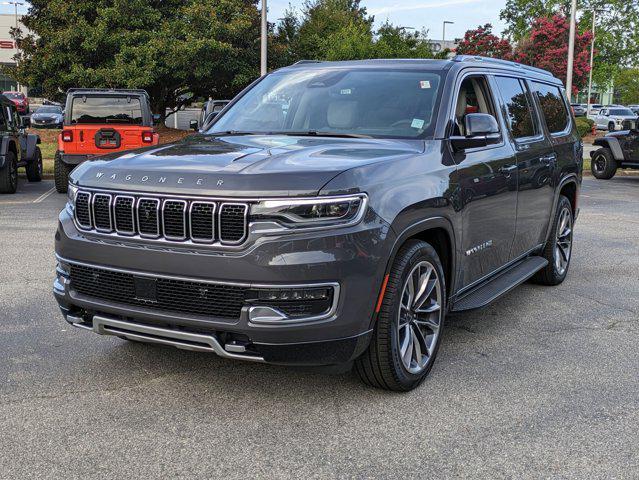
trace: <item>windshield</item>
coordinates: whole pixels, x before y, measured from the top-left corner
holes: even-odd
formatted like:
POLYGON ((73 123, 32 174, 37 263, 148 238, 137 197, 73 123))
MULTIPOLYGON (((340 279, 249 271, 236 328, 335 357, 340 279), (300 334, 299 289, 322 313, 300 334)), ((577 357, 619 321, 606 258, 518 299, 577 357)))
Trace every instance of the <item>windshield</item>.
POLYGON ((63 110, 59 107, 53 106, 43 106, 38 108, 35 112, 36 113, 42 113, 61 114, 63 110))
POLYGON ((277 72, 266 77, 242 97, 221 117, 211 127, 207 133, 237 132, 361 136, 403 138, 416 138, 432 134, 436 106, 438 102, 441 78, 438 73, 411 70, 381 70, 312 69, 308 70, 277 72))
POLYGON ((21 93, 13 92, 5 92, 4 94, 7 98, 14 99, 23 99, 24 97, 25 96, 21 93))
POLYGON ((627 116, 632 116, 636 115, 629 109, 625 108, 616 108, 610 110, 610 115, 627 116))
POLYGON ((140 99, 135 97, 121 96, 111 97, 83 96, 74 98, 72 103, 71 124, 85 123, 92 124, 133 124, 137 125, 142 124, 142 113, 140 99))

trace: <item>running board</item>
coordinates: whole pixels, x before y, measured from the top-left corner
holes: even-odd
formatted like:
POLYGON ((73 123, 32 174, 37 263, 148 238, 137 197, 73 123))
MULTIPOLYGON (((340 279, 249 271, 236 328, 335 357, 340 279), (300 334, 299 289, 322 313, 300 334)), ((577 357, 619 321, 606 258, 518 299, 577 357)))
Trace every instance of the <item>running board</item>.
POLYGON ((521 262, 516 264, 480 286, 466 294, 454 302, 451 311, 458 312, 476 309, 484 307, 522 283, 523 283, 548 264, 547 260, 541 257, 534 256, 527 258, 521 262))

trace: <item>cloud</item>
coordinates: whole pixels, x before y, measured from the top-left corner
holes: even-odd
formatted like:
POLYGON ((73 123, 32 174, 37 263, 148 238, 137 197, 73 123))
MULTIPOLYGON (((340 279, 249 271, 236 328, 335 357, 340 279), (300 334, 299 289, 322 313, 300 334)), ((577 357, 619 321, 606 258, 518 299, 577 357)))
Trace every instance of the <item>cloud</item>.
POLYGON ((473 3, 477 3, 481 0, 451 0, 449 1, 445 1, 430 3, 426 3, 406 5, 398 5, 398 4, 376 8, 369 8, 369 13, 373 15, 379 15, 401 11, 407 11, 437 8, 445 7, 453 5, 468 4, 473 3))

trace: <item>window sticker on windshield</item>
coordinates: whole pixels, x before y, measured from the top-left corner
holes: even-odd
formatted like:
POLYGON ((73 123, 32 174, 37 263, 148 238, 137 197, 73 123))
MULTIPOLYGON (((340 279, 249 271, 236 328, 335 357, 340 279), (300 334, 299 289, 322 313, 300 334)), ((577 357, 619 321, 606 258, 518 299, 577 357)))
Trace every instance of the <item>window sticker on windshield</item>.
POLYGON ((351 95, 352 91, 351 89, 341 89, 340 92, 341 95, 351 95))
POLYGON ((419 82, 419 85, 421 89, 430 89, 431 87, 430 81, 426 80, 423 80, 419 82))
POLYGON ((425 121, 422 119, 413 118, 411 125, 412 128, 419 129, 423 128, 425 121))

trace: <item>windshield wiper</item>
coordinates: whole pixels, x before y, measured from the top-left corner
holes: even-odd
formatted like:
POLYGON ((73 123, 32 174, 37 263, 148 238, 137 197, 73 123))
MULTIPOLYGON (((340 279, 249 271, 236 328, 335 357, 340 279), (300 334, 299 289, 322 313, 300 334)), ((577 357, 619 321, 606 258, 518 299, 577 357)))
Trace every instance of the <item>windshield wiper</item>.
POLYGON ((269 132, 269 134, 276 135, 299 136, 311 136, 324 137, 347 138, 373 138, 368 135, 349 133, 327 132, 315 130, 308 130, 306 131, 283 131, 269 132))

